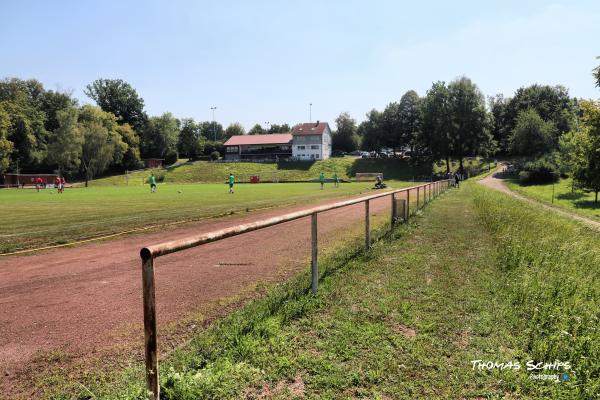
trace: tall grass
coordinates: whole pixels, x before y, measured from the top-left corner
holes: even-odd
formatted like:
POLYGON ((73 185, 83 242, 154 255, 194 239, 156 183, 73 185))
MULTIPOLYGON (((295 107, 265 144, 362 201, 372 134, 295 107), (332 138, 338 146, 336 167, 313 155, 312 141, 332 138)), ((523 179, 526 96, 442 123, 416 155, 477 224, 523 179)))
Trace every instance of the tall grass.
MULTIPOLYGON (((576 223, 507 196, 481 188, 473 188, 475 203, 482 221, 496 236, 499 248, 498 268, 503 272, 501 286, 508 301, 504 309, 499 310, 499 318, 506 318, 509 325, 513 326, 514 334, 522 339, 524 357, 542 362, 551 362, 555 360, 569 361, 573 369, 569 381, 564 385, 544 385, 537 388, 549 396, 568 396, 572 398, 598 398, 600 394, 600 270, 600 236, 595 232, 576 223)), ((524 378, 520 385, 531 389, 535 382, 524 378)))

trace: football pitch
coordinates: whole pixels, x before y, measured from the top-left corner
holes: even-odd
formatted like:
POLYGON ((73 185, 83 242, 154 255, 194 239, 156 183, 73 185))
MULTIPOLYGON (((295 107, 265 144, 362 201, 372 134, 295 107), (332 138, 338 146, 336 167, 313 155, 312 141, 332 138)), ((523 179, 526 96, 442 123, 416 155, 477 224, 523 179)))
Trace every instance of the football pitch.
MULTIPOLYGON (((228 194, 228 187, 223 184, 159 184, 157 192, 151 194, 148 186, 69 188, 62 194, 57 194, 55 189, 47 189, 37 192, 32 189, 18 190, 14 189, 0 190, 0 253, 8 253, 20 250, 73 242, 141 228, 177 222, 251 211, 256 209, 303 204, 309 206, 312 202, 362 193, 370 190, 371 184, 367 182, 357 183, 342 183, 338 189, 329 182, 322 191, 318 183, 236 185, 234 194, 228 194)), ((394 182, 392 186, 396 188, 411 186, 410 182, 394 182)))

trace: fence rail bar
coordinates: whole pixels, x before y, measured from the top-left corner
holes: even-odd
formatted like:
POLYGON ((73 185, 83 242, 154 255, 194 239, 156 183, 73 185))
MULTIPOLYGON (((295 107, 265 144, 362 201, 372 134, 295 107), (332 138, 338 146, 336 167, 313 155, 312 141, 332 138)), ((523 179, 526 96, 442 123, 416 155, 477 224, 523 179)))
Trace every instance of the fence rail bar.
POLYGON ((417 187, 417 186, 407 188, 399 189, 374 195, 366 196, 316 207, 254 222, 235 226, 216 231, 209 232, 201 235, 145 247, 140 252, 141 258, 144 260, 151 257, 155 258, 186 249, 234 236, 260 229, 306 217, 314 213, 318 213, 344 207, 387 196, 397 193, 406 192, 417 187))

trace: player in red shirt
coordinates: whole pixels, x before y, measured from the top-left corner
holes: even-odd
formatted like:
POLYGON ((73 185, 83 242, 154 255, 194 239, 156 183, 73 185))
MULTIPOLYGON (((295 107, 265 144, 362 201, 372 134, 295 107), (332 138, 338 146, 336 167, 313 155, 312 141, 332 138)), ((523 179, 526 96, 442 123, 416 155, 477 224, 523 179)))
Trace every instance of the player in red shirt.
POLYGON ((43 184, 43 181, 41 177, 37 177, 35 183, 36 181, 36 189, 38 193, 43 184))

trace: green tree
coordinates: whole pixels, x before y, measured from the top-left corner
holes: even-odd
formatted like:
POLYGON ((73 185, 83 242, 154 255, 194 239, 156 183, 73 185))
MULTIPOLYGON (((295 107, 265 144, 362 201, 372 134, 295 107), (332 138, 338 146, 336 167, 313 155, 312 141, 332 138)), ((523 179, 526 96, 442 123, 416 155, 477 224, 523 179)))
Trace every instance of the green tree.
POLYGON ((332 145, 333 149, 349 152, 356 150, 358 148, 359 140, 357 133, 357 127, 356 122, 347 112, 343 112, 335 120, 337 128, 332 137, 332 145))
POLYGON ((87 187, 89 181, 99 174, 105 171, 113 160, 115 149, 115 143, 112 141, 107 128, 103 126, 100 122, 94 121, 87 121, 81 124, 81 128, 83 133, 83 142, 81 156, 81 164, 85 177, 85 186, 87 187))
POLYGON ((291 130, 290 126, 286 123, 280 125, 278 124, 271 124, 267 133, 271 134, 278 133, 283 133, 290 132, 291 130))
POLYGON ((382 138, 384 135, 383 122, 382 113, 375 109, 373 109, 366 114, 366 120, 360 123, 358 127, 357 132, 360 138, 361 148, 368 151, 373 151, 381 149, 382 145, 382 138))
POLYGON ((143 128, 147 117, 144 111, 144 101, 130 84, 120 79, 97 79, 86 87, 84 93, 89 97, 94 100, 101 109, 107 112, 114 114, 120 122, 127 123, 133 127, 135 131, 140 132, 143 128))
POLYGON ((597 102, 589 101, 581 104, 583 112, 583 116, 582 120, 583 124, 582 128, 573 134, 573 177, 575 183, 578 187, 595 192, 595 204, 598 204, 598 194, 600 191, 600 106, 597 102))
POLYGON ((248 132, 249 135, 264 134, 265 132, 262 126, 258 123, 254 125, 248 132))
POLYGON ((422 100, 415 91, 409 89, 402 97, 398 106, 397 131, 395 139, 395 147, 410 147, 413 154, 415 153, 415 148, 421 129, 423 121, 422 109, 421 104, 422 100))
POLYGON ((79 114, 77 108, 71 107, 57 112, 57 120, 58 126, 51 138, 48 149, 47 162, 51 165, 58 167, 60 173, 72 174, 78 170, 81 164, 81 160, 84 137, 78 121, 79 114))
POLYGON ((121 138, 121 139, 127 146, 122 158, 121 165, 123 168, 131 170, 139 168, 142 165, 140 151, 140 138, 129 124, 117 125, 115 129, 117 133, 121 138))
POLYGON ((13 143, 8 140, 9 129, 10 125, 10 119, 8 113, 4 111, 0 103, 0 173, 6 171, 9 166, 10 162, 10 156, 13 150, 13 143))
POLYGON ((449 135, 451 154, 453 157, 459 160, 460 170, 463 170, 463 161, 465 156, 486 154, 492 145, 492 140, 487 126, 488 122, 485 105, 485 98, 477 86, 469 79, 464 76, 448 84, 448 99, 450 116, 449 135))
POLYGON ((44 112, 46 116, 45 123, 45 129, 49 132, 55 131, 59 126, 58 114, 61 110, 70 109, 78 106, 78 101, 72 97, 70 93, 49 90, 42 93, 40 97, 40 110, 44 112))
POLYGON ((198 144, 202 144, 206 141, 202 135, 202 125, 195 123, 193 119, 183 119, 181 122, 181 129, 179 133, 177 148, 181 156, 188 157, 190 160, 195 159, 202 154, 202 146, 198 144))
POLYGON ((179 134, 179 122, 172 114, 167 112, 159 117, 154 116, 149 119, 142 132, 141 141, 141 152, 144 157, 148 157, 165 158, 167 154, 177 151, 178 136, 179 134))
POLYGON ((233 136, 244 135, 245 131, 243 127, 240 123, 236 122, 231 124, 225 129, 224 137, 225 141, 233 136))
POLYGON ((450 173, 450 158, 452 153, 450 135, 451 116, 450 97, 448 88, 444 82, 438 80, 428 91, 421 104, 423 120, 418 141, 422 154, 433 160, 445 159, 446 163, 446 171, 450 173))
POLYGON ((509 130, 508 113, 507 109, 508 105, 508 100, 501 94, 497 94, 497 95, 489 98, 488 102, 491 115, 491 131, 492 137, 498 147, 499 152, 503 154, 508 154, 510 151, 510 141, 511 131, 509 130))
POLYGON ((556 129, 553 123, 549 121, 544 121, 534 109, 530 109, 520 112, 517 117, 516 124, 511 136, 511 149, 514 154, 523 155, 540 155, 545 154, 551 151, 553 147, 553 143, 556 129))

